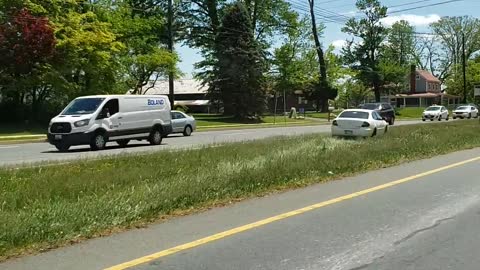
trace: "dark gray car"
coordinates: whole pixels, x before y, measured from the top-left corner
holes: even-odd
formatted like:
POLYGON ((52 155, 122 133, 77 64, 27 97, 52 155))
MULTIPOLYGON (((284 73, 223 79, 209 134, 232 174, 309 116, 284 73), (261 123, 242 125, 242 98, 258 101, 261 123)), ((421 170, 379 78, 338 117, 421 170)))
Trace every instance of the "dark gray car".
POLYGON ((394 125, 395 121, 395 111, 393 107, 390 104, 386 103, 367 103, 360 105, 361 110, 362 109, 372 110, 377 111, 377 112, 385 121, 389 123, 389 125, 394 125))

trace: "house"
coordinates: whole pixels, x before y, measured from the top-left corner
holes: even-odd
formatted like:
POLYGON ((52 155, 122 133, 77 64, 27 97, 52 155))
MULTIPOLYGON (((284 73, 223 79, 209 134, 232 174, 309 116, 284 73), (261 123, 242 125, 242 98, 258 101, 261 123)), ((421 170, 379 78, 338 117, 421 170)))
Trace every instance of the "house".
POLYGON ((416 66, 412 65, 409 77, 410 84, 410 88, 408 92, 395 95, 391 97, 392 103, 399 107, 425 107, 437 104, 452 105, 460 103, 460 97, 445 93, 442 89, 441 81, 428 71, 416 69, 416 66))
MULTIPOLYGON (((173 108, 176 109, 182 106, 186 106, 189 112, 204 113, 209 113, 211 108, 209 99, 207 97, 207 93, 208 87, 201 84, 198 80, 192 79, 182 79, 174 81, 174 98, 175 100, 173 108)), ((152 86, 151 84, 144 87, 144 94, 153 95, 169 95, 169 81, 158 81, 152 86)))

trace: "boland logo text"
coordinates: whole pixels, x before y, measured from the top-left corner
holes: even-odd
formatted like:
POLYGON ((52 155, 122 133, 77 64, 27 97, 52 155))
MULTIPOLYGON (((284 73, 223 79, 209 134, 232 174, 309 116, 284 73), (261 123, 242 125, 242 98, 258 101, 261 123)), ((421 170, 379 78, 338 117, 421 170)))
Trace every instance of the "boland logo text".
POLYGON ((148 99, 148 104, 149 106, 164 105, 165 101, 162 99, 148 99))

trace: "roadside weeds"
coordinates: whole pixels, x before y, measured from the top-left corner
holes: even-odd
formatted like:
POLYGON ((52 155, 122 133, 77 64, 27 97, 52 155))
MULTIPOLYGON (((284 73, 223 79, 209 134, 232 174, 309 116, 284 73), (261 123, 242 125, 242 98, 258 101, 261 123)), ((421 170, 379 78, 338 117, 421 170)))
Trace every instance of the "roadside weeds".
POLYGON ((3 259, 24 253, 39 251, 94 237, 105 235, 172 217, 196 212, 248 198, 305 186, 316 183, 337 179, 367 171, 396 165, 401 163, 480 146, 480 125, 475 121, 464 121, 438 125, 401 126, 391 130, 386 137, 363 140, 339 140, 323 135, 272 138, 260 141, 228 144, 212 148, 172 152, 164 152, 138 156, 122 156, 90 161, 80 161, 74 164, 29 168, 0 170, 0 255, 3 259))

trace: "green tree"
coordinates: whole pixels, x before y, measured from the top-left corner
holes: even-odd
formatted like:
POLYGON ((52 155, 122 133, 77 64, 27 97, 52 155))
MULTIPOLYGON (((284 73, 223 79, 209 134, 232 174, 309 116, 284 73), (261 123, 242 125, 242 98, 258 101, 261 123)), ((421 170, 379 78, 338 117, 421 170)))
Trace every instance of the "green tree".
MULTIPOLYGON (((468 61, 468 67, 466 70, 466 78, 467 102, 475 102, 474 95, 474 86, 480 84, 480 58, 476 58, 468 61)), ((461 96, 463 97, 464 94, 463 89, 463 78, 456 79, 453 76, 446 79, 445 82, 446 88, 449 94, 461 96)), ((458 69, 462 69, 459 65, 458 69)))
POLYGON ((156 82, 160 79, 165 79, 171 71, 175 75, 179 73, 175 66, 178 60, 177 54, 169 52, 167 47, 168 37, 166 25, 165 13, 162 5, 162 1, 139 1, 125 0, 123 1, 115 1, 115 10, 108 12, 108 20, 111 23, 119 41, 126 47, 120 56, 119 60, 122 65, 122 70, 126 75, 123 81, 127 89, 131 89, 133 94, 143 94, 155 86, 156 82))
POLYGON ((308 0, 309 6, 311 26, 311 31, 314 42, 315 48, 314 46, 317 56, 319 74, 318 81, 312 82, 310 85, 309 98, 317 103, 316 104, 317 110, 321 110, 324 112, 328 110, 328 100, 336 98, 338 94, 338 90, 333 87, 328 79, 327 66, 323 49, 320 41, 320 37, 325 27, 321 24, 317 25, 315 13, 315 0, 308 0))
POLYGON ((353 36, 352 40, 349 41, 347 45, 343 50, 345 62, 351 67, 358 70, 357 78, 365 84, 372 87, 377 101, 380 101, 382 85, 382 78, 380 70, 380 53, 387 35, 387 29, 382 25, 381 20, 387 16, 387 8, 381 4, 378 0, 358 0, 356 3, 357 9, 366 16, 360 19, 352 18, 348 20, 342 31, 353 36))
POLYGON ((414 31, 415 32, 414 27, 410 25, 407 21, 401 20, 401 21, 394 23, 390 29, 388 29, 387 43, 384 48, 383 52, 383 56, 389 61, 401 66, 406 66, 410 64, 414 61, 415 41, 414 31))
MULTIPOLYGON (((199 50, 204 59, 195 65, 197 70, 196 77, 211 88, 210 94, 212 100, 218 99, 215 95, 218 91, 214 90, 212 82, 217 79, 215 74, 219 64, 219 57, 217 53, 217 39, 221 22, 230 1, 222 0, 191 0, 182 2, 179 14, 182 24, 185 28, 183 38, 186 44, 199 50)), ((290 28, 295 27, 298 15, 290 9, 288 2, 284 0, 240 0, 245 6, 251 23, 248 31, 254 35, 254 39, 259 47, 264 58, 268 59, 269 51, 276 35, 285 35, 290 28)))
POLYGON ((461 68, 459 69, 462 63, 463 46, 462 41, 464 35, 465 39, 465 54, 467 60, 471 58, 476 51, 480 50, 480 21, 479 19, 466 16, 460 17, 442 17, 442 19, 437 22, 431 24, 432 30, 441 41, 441 45, 436 47, 431 46, 430 49, 438 49, 435 51, 426 51, 430 53, 434 53, 434 55, 429 55, 434 62, 431 62, 432 66, 432 71, 440 80, 444 81, 449 77, 453 76, 455 80, 461 80, 461 68))
POLYGON ((340 91, 338 102, 339 105, 344 108, 353 108, 357 107, 373 96, 371 89, 370 89, 358 81, 353 78, 349 78, 342 83, 339 87, 340 91))
POLYGON ((240 1, 228 7, 222 21, 217 39, 218 69, 214 84, 223 105, 225 114, 229 115, 233 115, 239 118, 244 118, 252 116, 261 116, 265 108, 266 102, 265 83, 265 79, 263 74, 265 70, 265 63, 258 45, 255 41, 251 26, 250 18, 246 8, 240 1))
POLYGON ((274 75, 275 86, 274 87, 276 95, 291 94, 298 90, 306 93, 308 84, 315 78, 318 78, 317 66, 318 64, 315 57, 316 53, 314 49, 310 38, 311 34, 309 30, 309 21, 303 18, 296 26, 289 29, 282 45, 274 50, 272 62, 273 66, 272 70, 274 75))

